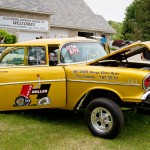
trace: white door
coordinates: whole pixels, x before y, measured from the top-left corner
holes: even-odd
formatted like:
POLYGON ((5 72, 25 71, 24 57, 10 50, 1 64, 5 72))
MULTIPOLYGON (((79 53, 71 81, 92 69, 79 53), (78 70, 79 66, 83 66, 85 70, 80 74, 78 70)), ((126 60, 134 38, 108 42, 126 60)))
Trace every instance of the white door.
POLYGON ((37 38, 37 37, 41 37, 46 38, 46 33, 42 32, 31 32, 33 31, 29 32, 21 31, 19 33, 19 38, 18 42, 28 41, 29 40, 33 40, 37 38))
POLYGON ((49 37, 52 38, 56 38, 69 37, 69 30, 67 29, 61 29, 55 28, 51 28, 50 31, 49 37))

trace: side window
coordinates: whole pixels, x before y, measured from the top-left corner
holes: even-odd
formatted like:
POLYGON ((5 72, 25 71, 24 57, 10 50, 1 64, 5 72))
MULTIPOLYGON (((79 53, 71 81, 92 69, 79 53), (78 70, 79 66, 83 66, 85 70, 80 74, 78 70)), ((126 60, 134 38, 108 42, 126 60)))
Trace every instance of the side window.
POLYGON ((29 47, 28 50, 28 64, 31 65, 42 65, 46 64, 46 51, 45 47, 40 46, 38 47, 29 47))
POLYGON ((25 48, 24 47, 18 48, 19 47, 15 48, 17 47, 13 48, 13 50, 12 50, 8 53, 2 58, 1 63, 5 64, 20 65, 24 65, 24 56, 25 48))
POLYGON ((49 65, 52 66, 56 66, 58 63, 59 47, 60 46, 54 45, 52 45, 48 47, 49 59, 49 65))

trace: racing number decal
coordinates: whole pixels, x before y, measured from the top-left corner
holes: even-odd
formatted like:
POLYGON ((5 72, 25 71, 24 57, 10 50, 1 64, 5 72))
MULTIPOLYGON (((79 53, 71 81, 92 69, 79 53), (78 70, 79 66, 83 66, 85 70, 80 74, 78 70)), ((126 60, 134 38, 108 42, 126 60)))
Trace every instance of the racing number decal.
POLYGON ((23 85, 21 91, 20 96, 16 98, 15 103, 14 107, 15 106, 29 106, 31 102, 30 95, 36 94, 37 96, 38 103, 33 105, 45 105, 50 104, 50 99, 47 97, 51 84, 41 84, 40 88, 37 89, 36 87, 34 90, 33 85, 23 85))

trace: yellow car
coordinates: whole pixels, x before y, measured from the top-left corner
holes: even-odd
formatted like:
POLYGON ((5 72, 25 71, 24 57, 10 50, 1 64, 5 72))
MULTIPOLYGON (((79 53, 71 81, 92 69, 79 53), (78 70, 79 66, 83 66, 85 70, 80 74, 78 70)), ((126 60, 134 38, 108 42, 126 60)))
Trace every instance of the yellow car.
POLYGON ((57 108, 76 111, 85 108, 85 117, 87 126, 93 135, 105 138, 115 138, 120 132, 124 124, 124 119, 122 109, 125 108, 141 108, 150 109, 150 63, 145 61, 142 62, 138 60, 136 61, 142 52, 150 49, 150 42, 139 42, 135 43, 109 54, 108 55, 98 41, 92 39, 80 38, 63 38, 61 39, 40 39, 13 44, 1 44, 0 47, 6 47, 0 58, 0 111, 31 109, 57 108))

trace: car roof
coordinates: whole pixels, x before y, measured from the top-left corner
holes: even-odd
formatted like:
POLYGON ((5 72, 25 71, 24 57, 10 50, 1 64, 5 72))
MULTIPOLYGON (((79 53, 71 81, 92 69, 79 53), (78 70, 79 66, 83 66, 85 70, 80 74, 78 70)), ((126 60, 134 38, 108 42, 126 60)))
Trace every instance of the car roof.
POLYGON ((2 46, 32 46, 30 45, 35 46, 33 45, 37 46, 46 45, 44 46, 52 44, 55 45, 61 45, 68 42, 98 42, 97 40, 85 38, 83 37, 78 37, 76 38, 52 38, 42 39, 38 39, 27 41, 22 42, 13 44, 2 44, 2 46))

